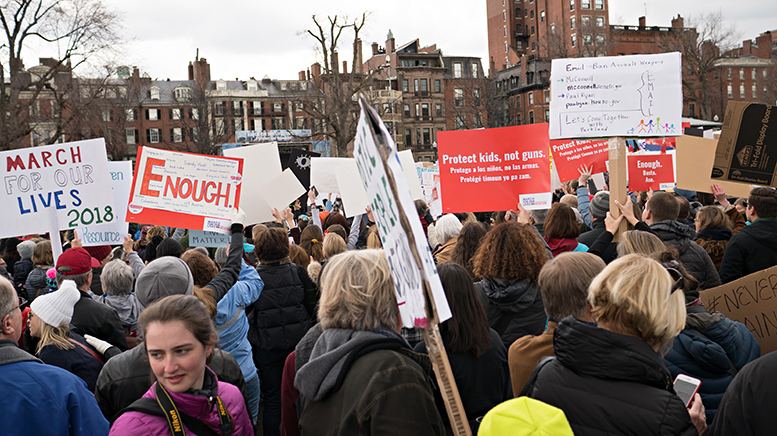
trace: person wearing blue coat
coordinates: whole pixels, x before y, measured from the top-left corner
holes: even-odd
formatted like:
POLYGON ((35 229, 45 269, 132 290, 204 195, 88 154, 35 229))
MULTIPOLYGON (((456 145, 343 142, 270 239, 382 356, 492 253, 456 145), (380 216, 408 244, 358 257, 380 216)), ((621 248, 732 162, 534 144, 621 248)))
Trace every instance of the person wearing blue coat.
POLYGON ((0 415, 3 419, 2 435, 108 435, 109 424, 102 414, 93 395, 87 388, 86 383, 77 376, 63 369, 45 364, 30 354, 20 349, 16 345, 22 332, 22 317, 19 307, 22 302, 18 297, 11 282, 0 276, 0 391, 5 399, 0 404, 0 415))
POLYGON ((263 281, 256 270, 243 261, 238 280, 227 293, 218 303, 216 309, 215 323, 219 338, 219 348, 231 354, 240 366, 246 383, 247 407, 252 420, 256 423, 260 397, 260 383, 252 355, 252 348, 247 338, 249 325, 245 312, 245 307, 257 301, 261 295, 264 285, 263 281))

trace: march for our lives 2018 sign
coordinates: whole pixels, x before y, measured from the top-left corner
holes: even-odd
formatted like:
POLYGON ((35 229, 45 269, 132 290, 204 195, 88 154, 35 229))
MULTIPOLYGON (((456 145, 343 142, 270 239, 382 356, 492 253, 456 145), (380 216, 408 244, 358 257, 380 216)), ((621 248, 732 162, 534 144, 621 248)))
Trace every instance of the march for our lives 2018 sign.
POLYGON ((662 53, 664 54, 585 58, 553 59, 551 72, 550 139, 624 136, 635 137, 674 136, 682 134, 681 116, 682 110, 681 53, 662 53))
POLYGON ((86 225, 114 222, 116 215, 111 198, 111 185, 104 139, 89 140, 0 152, 0 165, 2 169, 2 188, 0 192, 0 202, 3 206, 4 219, 0 231, 0 237, 4 237, 47 232, 56 226, 59 231, 86 225))

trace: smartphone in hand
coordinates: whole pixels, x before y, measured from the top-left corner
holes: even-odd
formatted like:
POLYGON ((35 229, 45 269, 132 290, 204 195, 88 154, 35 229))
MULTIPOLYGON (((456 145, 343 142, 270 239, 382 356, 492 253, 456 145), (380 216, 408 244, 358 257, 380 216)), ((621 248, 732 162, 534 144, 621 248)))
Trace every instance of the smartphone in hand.
POLYGON ((676 393, 687 407, 689 407, 695 395, 698 391, 701 384, 701 380, 681 374, 679 374, 674 381, 674 389, 676 393))

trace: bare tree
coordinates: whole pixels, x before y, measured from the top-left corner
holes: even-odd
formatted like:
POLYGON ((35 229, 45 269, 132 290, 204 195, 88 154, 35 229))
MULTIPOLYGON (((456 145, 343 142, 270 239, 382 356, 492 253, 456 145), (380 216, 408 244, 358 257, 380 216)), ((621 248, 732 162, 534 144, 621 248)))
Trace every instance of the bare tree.
POLYGON ((659 47, 665 51, 680 51, 683 55, 683 86, 684 100, 698 102, 702 119, 711 119, 717 108, 721 107, 722 97, 720 87, 711 86, 713 75, 717 62, 722 58, 723 54, 735 46, 740 37, 733 25, 725 22, 721 12, 715 12, 688 18, 685 27, 662 39, 659 47))
POLYGON ((453 124, 448 126, 449 129, 475 129, 484 127, 488 124, 488 120, 490 109, 489 105, 492 103, 491 92, 488 80, 482 79, 466 79, 457 81, 454 85, 448 85, 454 88, 453 103, 452 107, 454 112, 452 115, 453 124), (455 94, 460 91, 460 95, 455 94))
POLYGON ((31 133, 33 127, 30 118, 35 116, 38 99, 44 93, 60 106, 51 111, 57 113, 53 138, 62 135, 68 117, 75 112, 69 108, 65 92, 73 92, 72 72, 95 55, 115 46, 118 41, 115 15, 104 7, 101 0, 0 0, 0 21, 3 33, 0 45, 0 149, 19 147, 25 137, 31 133), (37 70, 34 74, 26 71, 22 60, 31 45, 54 48, 58 54, 44 69, 37 70), (65 79, 66 74, 70 74, 70 80, 65 79))
POLYGON ((353 34, 353 48, 359 39, 359 35, 366 22, 367 14, 363 13, 360 18, 350 20, 346 17, 328 16, 326 24, 314 15, 312 19, 316 28, 305 30, 316 42, 322 58, 322 75, 313 78, 315 93, 312 97, 313 101, 305 105, 303 110, 313 121, 313 135, 327 138, 332 142, 337 156, 347 156, 356 131, 358 120, 358 95, 369 90, 374 82, 378 71, 361 72, 362 65, 358 65, 357 50, 353 51, 350 71, 342 71, 339 62, 338 50, 344 31, 353 34))

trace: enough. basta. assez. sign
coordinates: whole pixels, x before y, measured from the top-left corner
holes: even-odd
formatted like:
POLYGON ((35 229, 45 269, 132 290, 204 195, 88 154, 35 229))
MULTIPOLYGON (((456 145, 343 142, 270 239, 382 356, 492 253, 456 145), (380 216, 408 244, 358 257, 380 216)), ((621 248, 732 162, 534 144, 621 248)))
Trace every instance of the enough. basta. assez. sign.
POLYGON ((0 164, 3 170, 2 178, 3 188, 0 192, 0 204, 4 205, 4 219, 0 231, 0 237, 15 236, 69 229, 88 225, 114 222, 117 213, 114 209, 104 139, 89 140, 7 151, 0 153, 0 164))

